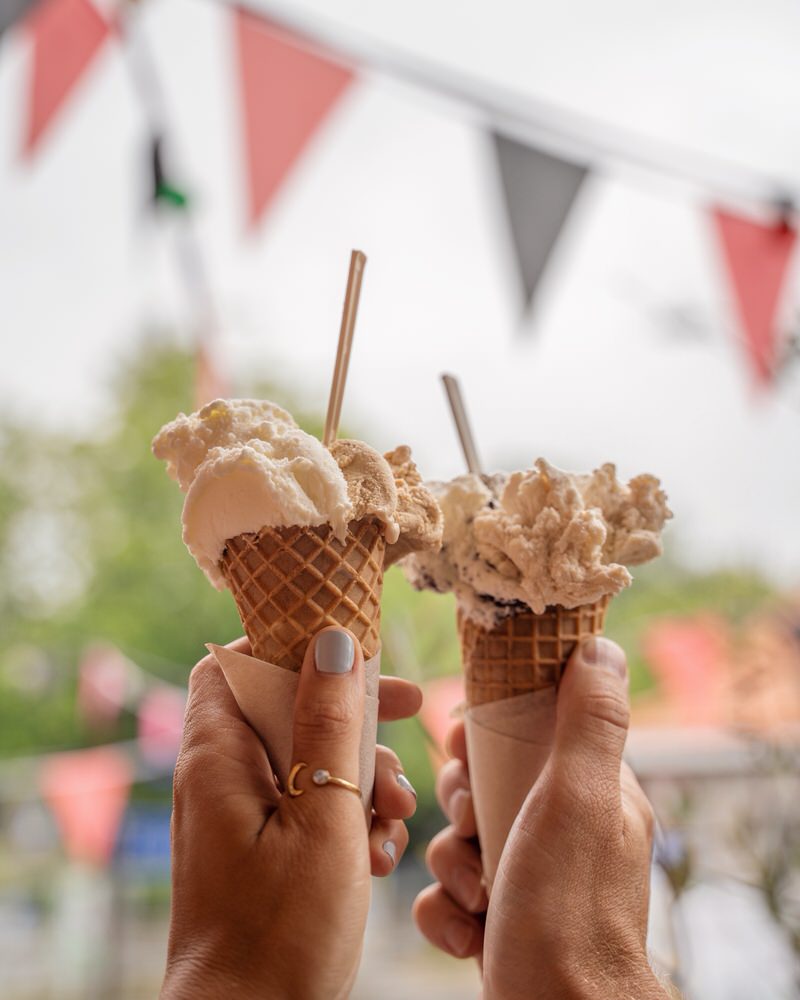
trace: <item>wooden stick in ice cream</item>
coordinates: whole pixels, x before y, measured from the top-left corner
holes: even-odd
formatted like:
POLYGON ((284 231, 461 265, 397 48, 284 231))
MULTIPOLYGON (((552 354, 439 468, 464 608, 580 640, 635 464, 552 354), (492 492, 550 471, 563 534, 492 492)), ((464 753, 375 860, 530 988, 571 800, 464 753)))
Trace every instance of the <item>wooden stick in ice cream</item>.
POLYGON ((329 448, 337 436, 342 404, 359 301, 363 273, 367 258, 363 252, 354 249, 351 253, 350 265, 336 357, 323 436, 323 444, 329 448))

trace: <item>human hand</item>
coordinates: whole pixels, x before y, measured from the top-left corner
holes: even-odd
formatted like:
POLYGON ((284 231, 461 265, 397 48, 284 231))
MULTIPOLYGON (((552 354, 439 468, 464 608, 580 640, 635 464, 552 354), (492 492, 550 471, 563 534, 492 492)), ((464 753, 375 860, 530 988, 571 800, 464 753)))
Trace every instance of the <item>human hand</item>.
POLYGON ((437 792, 452 825, 431 842, 428 860, 438 884, 425 890, 414 905, 418 926, 434 944, 459 957, 482 954, 486 1000, 536 997, 542 1000, 605 1000, 609 997, 662 1000, 666 995, 648 965, 646 950, 650 860, 653 830, 653 811, 622 755, 629 722, 626 663, 623 651, 607 639, 585 643, 573 656, 559 686, 555 738, 551 756, 520 812, 503 852, 488 907, 480 892, 480 869, 462 723, 455 727, 448 742, 454 758, 440 773, 437 792))
MULTIPOLYGON (((403 821, 414 813, 417 802, 396 755, 384 746, 377 749, 372 823, 368 830, 360 798, 344 788, 314 786, 310 777, 317 767, 356 783, 364 699, 364 663, 360 647, 344 629, 323 629, 310 641, 300 676, 294 714, 294 760, 308 763, 295 782, 306 793, 294 799, 279 792, 262 741, 245 721, 213 656, 205 657, 192 671, 182 746, 175 771, 172 828, 172 908, 167 969, 161 1000, 184 1000, 231 995, 240 1000, 268 996, 329 999, 347 996, 357 971, 370 896, 370 874, 385 875, 394 869, 409 840, 403 821)), ((395 678, 381 678, 379 719, 386 721, 413 716, 422 701, 417 686, 395 678)), ((250 653, 244 638, 231 645, 240 652, 250 653)))

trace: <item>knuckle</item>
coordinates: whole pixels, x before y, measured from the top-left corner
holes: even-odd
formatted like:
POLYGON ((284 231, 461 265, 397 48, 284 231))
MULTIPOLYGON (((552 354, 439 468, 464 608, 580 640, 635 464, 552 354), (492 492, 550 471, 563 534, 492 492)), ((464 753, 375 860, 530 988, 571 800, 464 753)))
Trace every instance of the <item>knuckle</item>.
POLYGON ((214 671, 218 669, 215 659, 210 653, 195 665, 190 672, 189 683, 190 690, 203 686, 214 671))
POLYGON ((627 699, 620 693, 610 690, 604 690, 588 693, 584 699, 584 711, 586 716, 594 725, 597 730, 615 736, 627 732, 630 714, 627 699))
POLYGON ((348 701, 325 699, 314 699, 300 703, 297 707, 295 714, 295 730, 298 735, 316 740, 334 740, 347 734, 353 723, 355 714, 352 706, 348 701))

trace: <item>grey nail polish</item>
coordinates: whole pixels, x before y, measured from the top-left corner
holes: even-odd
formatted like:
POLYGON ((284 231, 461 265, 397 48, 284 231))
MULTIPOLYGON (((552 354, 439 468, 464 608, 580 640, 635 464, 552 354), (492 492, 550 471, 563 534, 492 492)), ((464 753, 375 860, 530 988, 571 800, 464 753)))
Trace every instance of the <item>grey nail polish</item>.
POLYGON ((397 851, 396 844, 391 840, 387 840, 382 845, 383 851, 390 857, 393 867, 396 863, 397 851))
POLYGON ((331 630, 322 633, 317 638, 314 653, 316 667, 318 671, 331 674, 343 674, 348 672, 352 669, 354 661, 354 645, 350 634, 344 631, 331 630))
POLYGON ((397 784, 404 790, 411 793, 416 799, 417 794, 413 786, 404 774, 401 773, 397 775, 397 784))

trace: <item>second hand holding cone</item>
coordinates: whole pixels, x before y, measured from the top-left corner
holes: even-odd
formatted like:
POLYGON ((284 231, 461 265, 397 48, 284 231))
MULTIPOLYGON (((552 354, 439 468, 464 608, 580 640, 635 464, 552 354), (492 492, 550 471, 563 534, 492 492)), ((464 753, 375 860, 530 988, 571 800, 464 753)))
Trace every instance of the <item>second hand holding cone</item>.
POLYGON ((445 522, 441 552, 413 554, 401 564, 415 588, 455 593, 466 688, 466 731, 470 772, 486 887, 490 890, 506 839, 521 806, 547 760, 551 748, 555 723, 556 688, 567 661, 578 644, 602 633, 609 599, 632 582, 625 565, 645 562, 661 553, 660 532, 670 513, 657 478, 640 475, 626 485, 619 482, 610 463, 587 475, 565 473, 539 458, 531 470, 488 476, 481 472, 458 383, 449 375, 444 380, 469 472, 447 483, 428 483, 442 508, 445 522))

